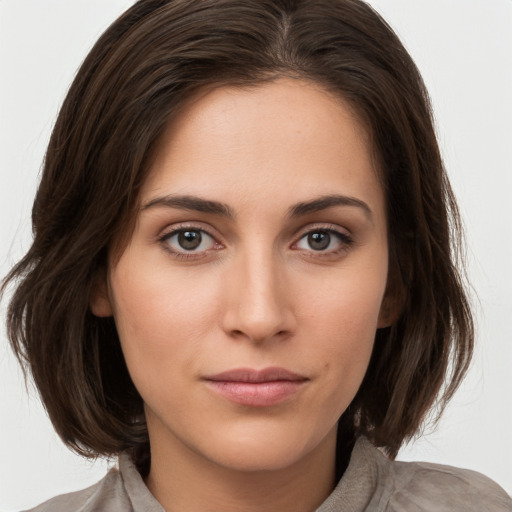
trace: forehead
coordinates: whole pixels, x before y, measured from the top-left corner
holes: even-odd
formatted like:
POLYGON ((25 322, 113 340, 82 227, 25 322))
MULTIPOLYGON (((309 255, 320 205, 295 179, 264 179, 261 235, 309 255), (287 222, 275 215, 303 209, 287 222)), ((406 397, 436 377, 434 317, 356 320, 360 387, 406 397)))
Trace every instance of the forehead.
POLYGON ((294 201, 308 200, 312 194, 319 195, 342 193, 373 202, 380 202, 382 195, 369 138, 365 127, 348 102, 328 92, 319 84, 298 79, 282 78, 275 81, 248 88, 222 87, 199 94, 185 105, 161 139, 149 176, 142 189, 142 203, 159 194, 189 194, 234 201, 252 208, 258 199, 275 200, 293 196, 294 201))

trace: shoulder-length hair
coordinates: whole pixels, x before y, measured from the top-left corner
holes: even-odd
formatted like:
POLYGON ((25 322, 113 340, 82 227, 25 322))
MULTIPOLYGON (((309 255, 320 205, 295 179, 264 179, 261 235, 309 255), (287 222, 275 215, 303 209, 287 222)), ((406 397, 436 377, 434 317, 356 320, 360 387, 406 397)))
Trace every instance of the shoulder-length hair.
POLYGON ((53 425, 64 442, 83 455, 110 455, 129 449, 140 462, 147 453, 148 438, 141 399, 127 372, 113 318, 95 318, 88 304, 97 276, 106 271, 108 252, 120 250, 132 231, 141 186, 149 172, 152 154, 166 126, 195 92, 225 85, 250 87, 285 76, 310 80, 350 102, 370 134, 386 198, 390 254, 389 287, 401 312, 390 328, 378 329, 370 365, 359 391, 342 418, 342 425, 358 435, 364 435, 394 457, 402 443, 415 433, 434 404, 442 408, 458 386, 468 366, 473 346, 473 323, 456 258, 461 230, 457 208, 443 165, 434 130, 428 94, 416 66, 391 28, 369 5, 359 0, 140 0, 108 28, 85 59, 62 106, 51 137, 32 214, 34 241, 26 256, 9 272, 2 287, 16 283, 7 313, 8 335, 18 359, 29 367, 53 425))

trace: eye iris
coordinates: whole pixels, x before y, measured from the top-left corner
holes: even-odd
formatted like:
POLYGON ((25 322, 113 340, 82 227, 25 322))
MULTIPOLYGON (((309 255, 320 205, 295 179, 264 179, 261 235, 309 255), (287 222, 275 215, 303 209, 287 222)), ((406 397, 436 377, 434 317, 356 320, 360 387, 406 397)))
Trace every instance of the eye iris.
POLYGON ((178 242, 181 247, 186 250, 192 250, 197 248, 201 244, 202 238, 200 231, 183 231, 178 234, 178 242))
POLYGON ((313 250, 324 250, 329 246, 330 242, 330 233, 319 231, 321 232, 316 232, 308 234, 308 243, 313 250))

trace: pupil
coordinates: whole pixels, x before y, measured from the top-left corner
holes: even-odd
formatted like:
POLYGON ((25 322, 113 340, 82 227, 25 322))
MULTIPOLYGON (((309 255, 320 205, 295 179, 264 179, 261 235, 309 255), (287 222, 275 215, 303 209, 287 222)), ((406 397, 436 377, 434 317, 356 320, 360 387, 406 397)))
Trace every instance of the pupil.
POLYGON ((196 249, 200 244, 202 238, 200 232, 196 231, 184 231, 179 233, 178 238, 178 243, 183 249, 190 250, 196 249))
POLYGON ((330 237, 329 233, 323 232, 316 232, 308 235, 308 242, 311 248, 315 250, 321 250, 325 249, 329 246, 330 242, 330 237))

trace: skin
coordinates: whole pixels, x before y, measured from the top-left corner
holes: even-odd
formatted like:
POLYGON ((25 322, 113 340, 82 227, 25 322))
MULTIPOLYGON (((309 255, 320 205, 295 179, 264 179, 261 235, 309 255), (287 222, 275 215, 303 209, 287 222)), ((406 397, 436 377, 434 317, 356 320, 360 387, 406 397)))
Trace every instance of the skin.
POLYGON ((387 325, 385 312, 388 259, 385 201, 365 128, 347 104, 312 82, 284 78, 251 89, 224 87, 202 94, 188 104, 164 135, 149 177, 141 192, 141 208, 131 240, 121 256, 110 267, 106 286, 99 286, 90 306, 97 316, 114 315, 124 354, 132 378, 144 401, 151 444, 152 463, 147 486, 167 511, 266 511, 311 511, 321 504, 333 489, 337 420, 355 396, 367 369, 377 328, 387 325), (280 366, 305 378, 298 391, 277 404, 260 407, 238 404, 211 390, 204 377, 240 367, 255 369, 280 366), (179 194, 225 203, 234 217, 179 207, 162 200, 179 194), (289 212, 296 204, 335 194, 350 198, 348 202, 290 217, 289 212), (185 250, 176 230, 202 231, 202 242, 195 250, 185 250), (316 233, 326 247, 307 234, 316 233))

